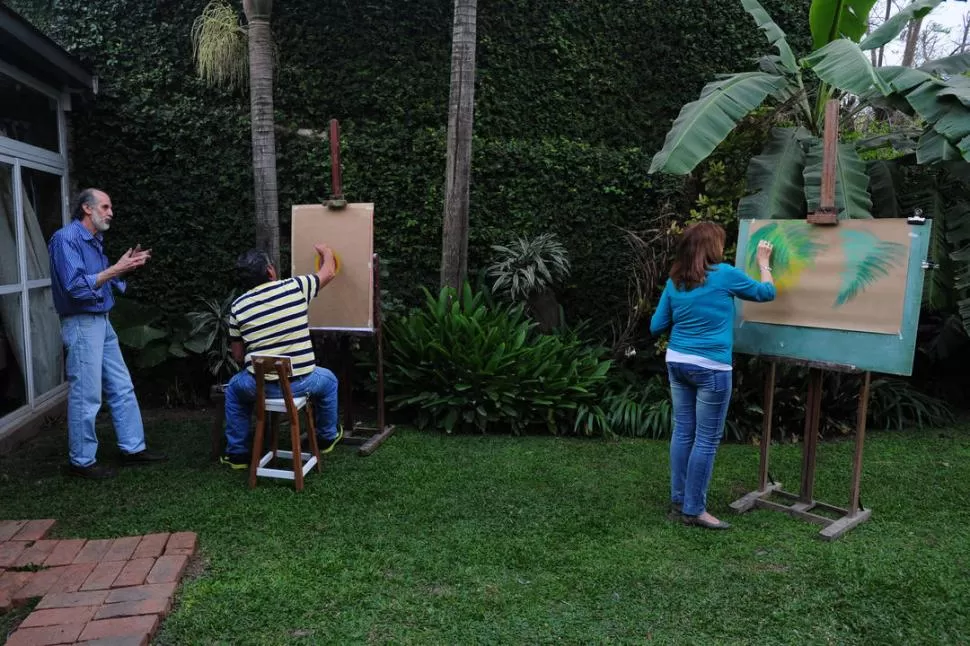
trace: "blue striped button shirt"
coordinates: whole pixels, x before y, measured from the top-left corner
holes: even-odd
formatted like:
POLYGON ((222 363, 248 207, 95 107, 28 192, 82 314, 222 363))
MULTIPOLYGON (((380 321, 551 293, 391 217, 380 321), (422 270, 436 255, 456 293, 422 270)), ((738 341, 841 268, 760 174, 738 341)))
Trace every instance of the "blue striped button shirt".
POLYGON ((114 304, 113 287, 124 294, 126 288, 125 280, 113 279, 96 288, 97 275, 109 267, 109 262, 103 251, 103 237, 101 233, 93 234, 84 227, 80 220, 74 220, 53 234, 48 246, 50 261, 53 300, 55 308, 61 316, 104 313, 109 312, 114 304))

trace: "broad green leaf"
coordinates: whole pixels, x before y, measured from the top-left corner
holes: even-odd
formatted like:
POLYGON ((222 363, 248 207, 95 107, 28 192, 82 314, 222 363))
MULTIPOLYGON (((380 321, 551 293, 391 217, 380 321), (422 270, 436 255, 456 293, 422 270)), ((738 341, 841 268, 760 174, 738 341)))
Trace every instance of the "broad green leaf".
POLYGON ((876 72, 884 82, 897 92, 906 92, 923 83, 929 81, 938 81, 935 77, 925 71, 898 66, 888 66, 886 67, 876 68, 876 72))
MULTIPOLYGON (((836 208, 840 219, 867 219, 872 217, 871 212, 872 203, 868 191, 869 178, 866 172, 865 162, 859 157, 853 145, 849 143, 840 143, 837 149, 835 193, 836 208)), ((809 149, 804 174, 808 213, 819 209, 821 196, 822 154, 822 141, 815 139, 809 149)))
POLYGON ((841 37, 848 38, 857 43, 865 33, 868 27, 868 15, 877 0, 812 0, 809 12, 809 17, 814 49, 818 49, 841 37))
POLYGON ((868 56, 864 54, 857 44, 847 39, 842 38, 834 41, 815 51, 802 59, 802 64, 812 69, 821 80, 835 87, 860 96, 875 91, 886 97, 891 93, 891 89, 876 72, 868 56))
POLYGON ((869 178, 869 188, 872 201, 872 216, 879 218, 899 218, 901 214, 897 192, 897 186, 901 184, 897 164, 891 161, 881 160, 874 160, 867 163, 867 170, 869 178))
POLYGON ((778 49, 781 61, 786 69, 792 73, 797 72, 797 65, 795 57, 786 39, 786 34, 773 20, 757 0, 742 0, 742 6, 754 18, 757 25, 765 34, 770 44, 778 49))
POLYGON ((895 151, 906 154, 915 152, 916 146, 916 142, 922 133, 922 129, 901 127, 897 131, 882 135, 877 135, 857 140, 854 143, 857 151, 862 152, 880 149, 890 147, 895 151))
POLYGON ((939 5, 944 0, 916 0, 903 8, 869 35, 860 45, 860 49, 867 50, 873 49, 883 46, 897 37, 911 20, 923 18, 939 5))
POLYGON ((747 188, 755 192, 742 198, 738 206, 738 218, 766 219, 771 218, 783 219, 805 217, 805 198, 803 173, 805 162, 803 142, 811 136, 810 132, 800 127, 796 129, 786 128, 773 128, 763 153, 751 159, 747 171, 747 188))
POLYGON ((698 100, 684 105, 666 137, 663 148, 654 156, 648 173, 661 172, 678 175, 688 174, 717 147, 737 125, 738 121, 763 103, 769 94, 780 91, 788 84, 787 78, 758 72, 745 72, 718 79, 705 85, 698 100))
POLYGON ((943 161, 949 161, 956 160, 961 158, 960 150, 957 148, 933 128, 928 128, 920 138, 916 152, 917 156, 917 163, 921 165, 927 165, 937 163, 943 161))
POLYGON ((138 349, 142 349, 152 342, 167 336, 166 331, 147 325, 140 325, 118 331, 117 334, 119 341, 126 346, 138 349))
POLYGON ((970 136, 965 137, 958 142, 957 147, 961 154, 964 160, 970 161, 970 136))
POLYGON ((145 346, 139 353, 137 359, 137 365, 141 368, 152 368, 164 362, 169 357, 169 343, 162 341, 155 341, 145 346))
POLYGON ((946 75, 952 76, 963 74, 970 70, 970 53, 963 53, 934 60, 927 61, 916 69, 939 76, 946 75))
POLYGON ((970 87, 950 86, 938 92, 938 96, 942 97, 945 96, 952 96, 961 102, 965 107, 970 105, 970 87))

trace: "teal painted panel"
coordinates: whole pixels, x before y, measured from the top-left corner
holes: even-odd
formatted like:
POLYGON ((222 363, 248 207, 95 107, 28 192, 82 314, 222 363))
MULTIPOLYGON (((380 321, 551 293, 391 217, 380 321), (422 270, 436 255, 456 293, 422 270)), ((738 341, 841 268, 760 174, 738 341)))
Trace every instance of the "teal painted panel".
MULTIPOLYGON (((921 224, 908 225, 911 242, 907 268, 907 278, 902 326, 899 334, 886 334, 759 323, 742 320, 738 306, 735 324, 735 352, 759 356, 771 356, 808 361, 823 362, 860 370, 908 376, 912 371, 925 271, 922 264, 927 258, 930 240, 932 220, 928 219, 921 224)), ((742 269, 752 220, 748 219, 740 221, 736 266, 742 269)))

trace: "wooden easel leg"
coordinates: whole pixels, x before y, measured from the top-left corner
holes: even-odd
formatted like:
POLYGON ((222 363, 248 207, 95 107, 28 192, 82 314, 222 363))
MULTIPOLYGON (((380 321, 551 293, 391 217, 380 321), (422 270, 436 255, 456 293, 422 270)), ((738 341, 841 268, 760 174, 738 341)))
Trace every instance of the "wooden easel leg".
POLYGON ((772 361, 769 366, 768 373, 765 381, 764 396, 764 410, 763 429, 760 449, 759 472, 759 488, 762 492, 768 488, 768 462, 773 422, 773 403, 776 379, 776 363, 772 361))
POLYGON ((794 507, 801 510, 806 510, 814 506, 814 486, 817 444, 821 413, 821 405, 823 381, 823 374, 820 368, 810 368, 807 400, 806 405, 805 435, 803 445, 803 460, 799 501, 794 507))
POLYGON ((779 482, 768 485, 768 462, 769 448, 772 434, 773 410, 773 404, 776 380, 776 362, 772 361, 769 366, 764 385, 764 406, 763 429, 760 450, 759 473, 759 489, 746 495, 729 505, 740 514, 757 506, 757 501, 766 497, 781 486, 779 482))
POLYGON ((863 453, 871 385, 871 372, 864 372, 857 415, 856 437, 849 507, 845 516, 835 521, 820 532, 820 536, 827 540, 835 540, 853 528, 869 519, 871 515, 871 510, 861 508, 859 504, 863 453))
POLYGON ((353 368, 352 364, 353 360, 351 349, 351 341, 350 337, 343 337, 340 341, 340 353, 341 375, 339 386, 339 397, 343 411, 343 424, 345 433, 353 433, 354 425, 353 396, 352 398, 353 385, 352 381, 353 377, 353 368))

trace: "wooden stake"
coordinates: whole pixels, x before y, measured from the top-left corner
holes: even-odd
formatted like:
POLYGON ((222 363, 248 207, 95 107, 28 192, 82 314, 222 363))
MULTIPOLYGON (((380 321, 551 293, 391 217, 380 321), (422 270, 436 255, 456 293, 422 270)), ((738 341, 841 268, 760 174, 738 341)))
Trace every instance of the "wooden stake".
POLYGON ((332 185, 332 198, 325 204, 332 209, 337 209, 345 207, 347 203, 343 196, 342 186, 340 152, 340 137, 339 122, 335 119, 331 119, 329 127, 332 185))
POLYGON ((839 103, 835 99, 827 101, 825 113, 823 140, 823 159, 820 202, 818 210, 808 214, 807 221, 812 224, 823 225, 834 225, 838 223, 838 216, 835 201, 835 190, 837 163, 838 129, 839 103))

